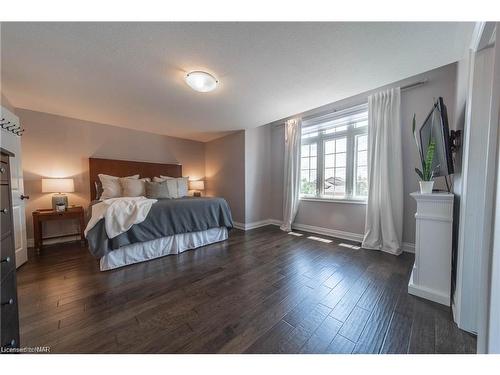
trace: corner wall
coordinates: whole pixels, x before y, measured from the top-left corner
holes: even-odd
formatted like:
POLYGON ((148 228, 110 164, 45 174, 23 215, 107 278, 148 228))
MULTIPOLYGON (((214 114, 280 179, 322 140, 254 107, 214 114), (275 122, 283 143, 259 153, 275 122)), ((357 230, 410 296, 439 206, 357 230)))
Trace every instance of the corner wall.
POLYGON ((206 189, 206 195, 219 196, 225 198, 228 202, 232 212, 233 220, 238 223, 245 223, 245 150, 245 131, 239 131, 224 137, 205 143, 205 163, 206 189))
POLYGON ((269 219, 271 217, 270 204, 270 196, 271 180, 270 176, 271 168, 271 128, 268 126, 262 126, 257 128, 251 129, 245 131, 245 223, 254 223, 269 219))

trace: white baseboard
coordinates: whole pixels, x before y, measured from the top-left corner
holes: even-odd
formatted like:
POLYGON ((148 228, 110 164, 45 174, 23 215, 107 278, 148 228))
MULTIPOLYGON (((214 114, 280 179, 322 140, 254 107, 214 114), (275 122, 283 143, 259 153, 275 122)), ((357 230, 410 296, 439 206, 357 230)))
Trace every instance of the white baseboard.
POLYGON ((412 271, 408 285, 408 293, 426 299, 430 300, 434 302, 448 306, 450 306, 450 294, 445 294, 439 291, 428 288, 423 286, 417 285, 413 282, 414 271, 412 271))
MULTIPOLYGON (((347 240, 355 242, 362 242, 364 235, 362 234, 354 233, 327 228, 297 223, 292 224, 292 228, 303 231, 347 240)), ((245 223, 234 222, 235 228, 243 230, 249 230, 258 228, 269 225, 281 226, 282 221, 275 219, 268 219, 255 222, 245 223)), ((402 249, 404 252, 413 253, 415 252, 415 245, 411 243, 403 242, 402 249)))
POLYGON ((320 227, 303 224, 295 223, 297 224, 292 224, 292 228, 299 230, 332 237, 343 239, 355 242, 362 242, 363 238, 363 235, 349 232, 320 227))
POLYGON ((403 242, 402 246, 402 250, 405 252, 410 253, 415 253, 415 244, 411 243, 403 242))
POLYGON ((245 228, 245 224, 243 223, 238 222, 234 221, 233 220, 233 224, 234 228, 241 230, 246 230, 245 228))
POLYGON ((247 223, 233 222, 234 227, 241 230, 245 230, 244 231, 258 228, 266 226, 271 224, 270 219, 266 219, 268 220, 263 220, 255 222, 247 223))
MULTIPOLYGON (((80 239, 80 235, 76 235, 74 236, 70 236, 59 238, 55 238, 42 241, 44 245, 48 245, 60 243, 70 242, 79 241, 80 239)), ((30 247, 34 247, 34 238, 27 238, 27 246, 30 247)))
POLYGON ((273 219, 268 219, 270 225, 280 226, 282 225, 282 221, 281 220, 273 219))

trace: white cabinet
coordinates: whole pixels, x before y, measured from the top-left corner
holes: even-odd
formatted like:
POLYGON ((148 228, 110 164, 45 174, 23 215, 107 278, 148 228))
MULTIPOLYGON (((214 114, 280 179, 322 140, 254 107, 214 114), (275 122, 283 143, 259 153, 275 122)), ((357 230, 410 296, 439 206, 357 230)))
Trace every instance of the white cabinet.
POLYGON ((411 277, 408 286, 408 293, 445 305, 450 306, 452 241, 453 207, 454 194, 448 193, 440 193, 428 194, 412 193, 411 196, 417 201, 416 226, 415 253, 415 261, 411 277))

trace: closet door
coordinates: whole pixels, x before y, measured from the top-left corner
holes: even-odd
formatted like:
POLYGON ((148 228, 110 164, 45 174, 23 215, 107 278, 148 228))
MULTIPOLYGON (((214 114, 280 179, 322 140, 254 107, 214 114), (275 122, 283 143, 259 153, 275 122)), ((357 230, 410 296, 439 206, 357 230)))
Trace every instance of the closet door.
MULTIPOLYGON (((28 197, 24 196, 24 187, 22 163, 21 137, 7 130, 2 129, 0 140, 1 147, 16 155, 10 159, 11 186, 12 202, 12 212, 13 218, 16 265, 18 267, 27 261, 27 247, 26 228, 25 201, 28 197)), ((20 122, 18 117, 4 107, 0 107, 1 111, 0 117, 3 123, 10 121, 10 124, 16 124, 20 129, 20 122)))

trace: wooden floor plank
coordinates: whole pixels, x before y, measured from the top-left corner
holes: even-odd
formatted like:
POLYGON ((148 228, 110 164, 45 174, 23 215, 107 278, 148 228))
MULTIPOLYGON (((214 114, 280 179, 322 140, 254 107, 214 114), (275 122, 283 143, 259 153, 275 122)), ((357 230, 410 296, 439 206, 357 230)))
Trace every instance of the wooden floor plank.
POLYGON ((339 332, 339 334, 353 342, 357 342, 369 318, 371 313, 368 311, 356 306, 352 311, 343 325, 339 332))
POLYGON ((386 286, 372 312, 358 341, 354 350, 354 353, 379 353, 392 317, 393 311, 395 307, 400 289, 404 286, 404 278, 398 274, 392 274, 386 286))
POLYGON ((336 336, 342 325, 342 323, 331 316, 327 316, 311 337, 308 340, 301 350, 301 353, 318 354, 325 353, 329 345, 334 338, 336 336))
POLYGON ((412 319, 405 315, 395 312, 393 316, 388 330, 380 353, 389 354, 406 354, 408 351, 410 337, 412 324, 412 319))
POLYGON ((351 354, 355 346, 355 343, 342 336, 339 334, 337 334, 325 351, 326 353, 333 354, 351 354))
POLYGON ((106 272, 99 272, 98 263, 85 248, 76 243, 48 246, 39 254, 29 249, 29 261, 18 270, 18 296, 20 316, 21 344, 25 346, 49 346, 53 353, 300 353, 400 352, 406 344, 409 352, 422 353, 447 352, 467 353, 475 351, 475 337, 459 330, 452 321, 449 309, 408 295, 405 290, 413 259, 411 254, 403 254, 398 257, 374 251, 361 249, 356 251, 338 246, 341 241, 334 239, 330 244, 285 234, 273 225, 249 231, 232 230, 228 240, 183 253, 106 272))

